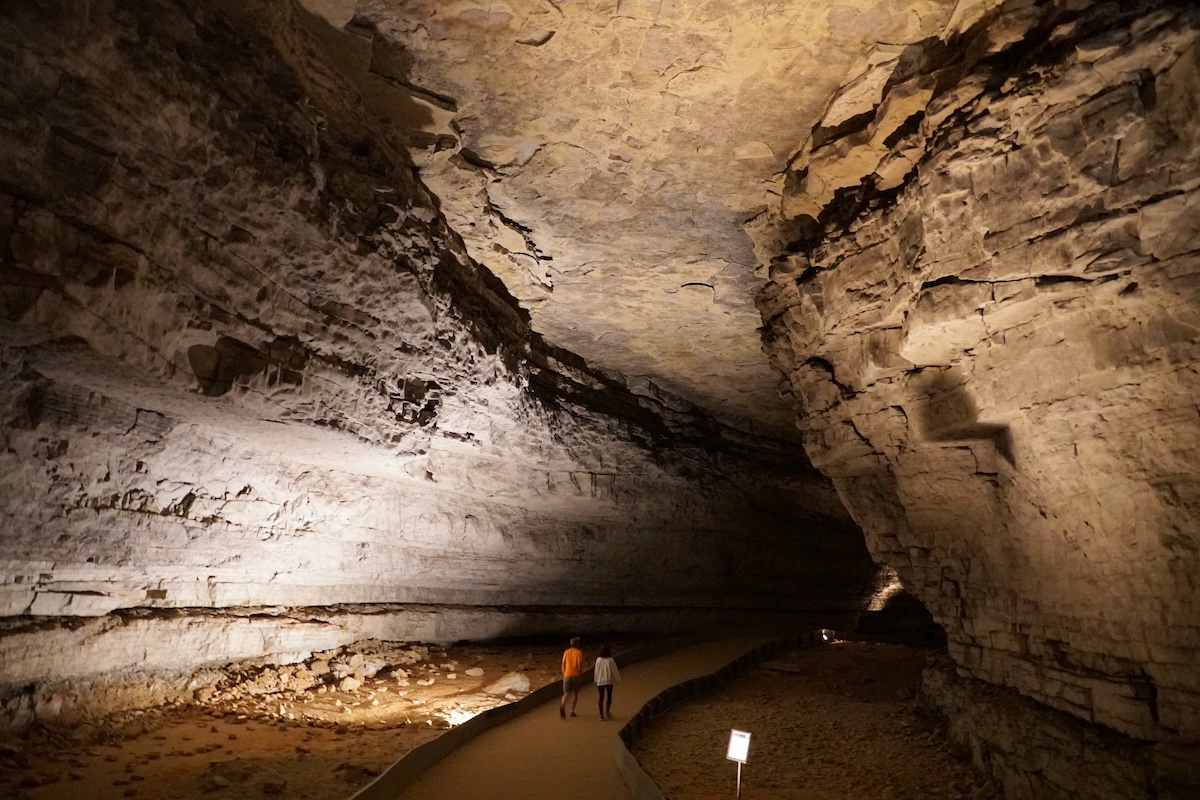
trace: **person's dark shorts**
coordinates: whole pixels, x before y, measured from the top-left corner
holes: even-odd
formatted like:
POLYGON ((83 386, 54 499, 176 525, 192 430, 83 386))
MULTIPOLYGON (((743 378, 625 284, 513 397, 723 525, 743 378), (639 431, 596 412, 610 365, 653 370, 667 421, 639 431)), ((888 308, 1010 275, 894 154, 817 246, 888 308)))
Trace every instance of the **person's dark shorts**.
POLYGON ((570 692, 575 692, 579 691, 581 684, 581 676, 570 676, 563 679, 563 690, 564 694, 570 692))

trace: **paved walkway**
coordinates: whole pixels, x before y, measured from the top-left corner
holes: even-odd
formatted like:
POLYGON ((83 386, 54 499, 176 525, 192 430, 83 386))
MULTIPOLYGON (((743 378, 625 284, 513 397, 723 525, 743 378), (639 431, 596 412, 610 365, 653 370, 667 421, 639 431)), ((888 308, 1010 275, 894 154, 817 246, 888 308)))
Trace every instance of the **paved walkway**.
POLYGON ((590 685, 581 690, 577 718, 560 719, 557 698, 509 722, 487 731, 431 768, 398 797, 414 800, 621 800, 632 797, 618 771, 613 755, 620 728, 647 702, 664 689, 688 679, 713 672, 766 640, 747 637, 697 644, 621 669, 623 681, 614 688, 613 720, 600 721, 597 709, 597 689, 590 685))

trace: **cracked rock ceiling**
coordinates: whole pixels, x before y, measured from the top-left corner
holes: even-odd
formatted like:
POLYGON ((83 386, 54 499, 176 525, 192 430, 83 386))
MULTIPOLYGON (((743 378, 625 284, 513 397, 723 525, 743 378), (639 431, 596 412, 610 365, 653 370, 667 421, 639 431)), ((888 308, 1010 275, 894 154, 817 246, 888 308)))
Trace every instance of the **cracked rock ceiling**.
POLYGON ((955 3, 946 0, 538 0, 303 0, 334 64, 388 124, 404 129, 423 179, 440 198, 444 211, 477 260, 498 276, 531 314, 534 330, 599 367, 623 373, 634 392, 664 388, 724 417, 777 435, 792 431, 792 410, 777 393, 780 379, 760 349, 760 318, 753 299, 763 279, 743 224, 777 201, 779 173, 806 139, 840 85, 881 46, 892 48, 933 35, 944 25, 955 3))

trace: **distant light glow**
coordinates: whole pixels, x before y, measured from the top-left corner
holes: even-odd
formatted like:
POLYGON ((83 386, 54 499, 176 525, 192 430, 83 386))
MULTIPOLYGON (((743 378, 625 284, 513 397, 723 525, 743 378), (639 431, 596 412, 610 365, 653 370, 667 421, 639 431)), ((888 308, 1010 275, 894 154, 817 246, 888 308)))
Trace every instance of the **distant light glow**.
POLYGON ((877 589, 868 606, 867 611, 881 611, 892 597, 904 589, 897 573, 889 567, 881 572, 877 589))

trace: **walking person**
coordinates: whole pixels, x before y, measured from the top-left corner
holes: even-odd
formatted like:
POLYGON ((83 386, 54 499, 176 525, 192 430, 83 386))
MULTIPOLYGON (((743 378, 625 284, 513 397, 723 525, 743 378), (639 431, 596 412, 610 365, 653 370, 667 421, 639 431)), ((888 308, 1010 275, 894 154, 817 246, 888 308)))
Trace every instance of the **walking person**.
POLYGON ((571 696, 571 705, 570 716, 575 717, 582 672, 583 658, 579 637, 573 637, 570 641, 570 647, 563 653, 562 662, 563 684, 563 692, 560 704, 560 717, 567 717, 566 706, 568 696, 571 696))
POLYGON ((606 643, 601 649, 598 657, 595 662, 593 678, 598 690, 598 701, 601 720, 611 719, 611 709, 614 684, 621 682, 621 677, 610 647, 606 643))

